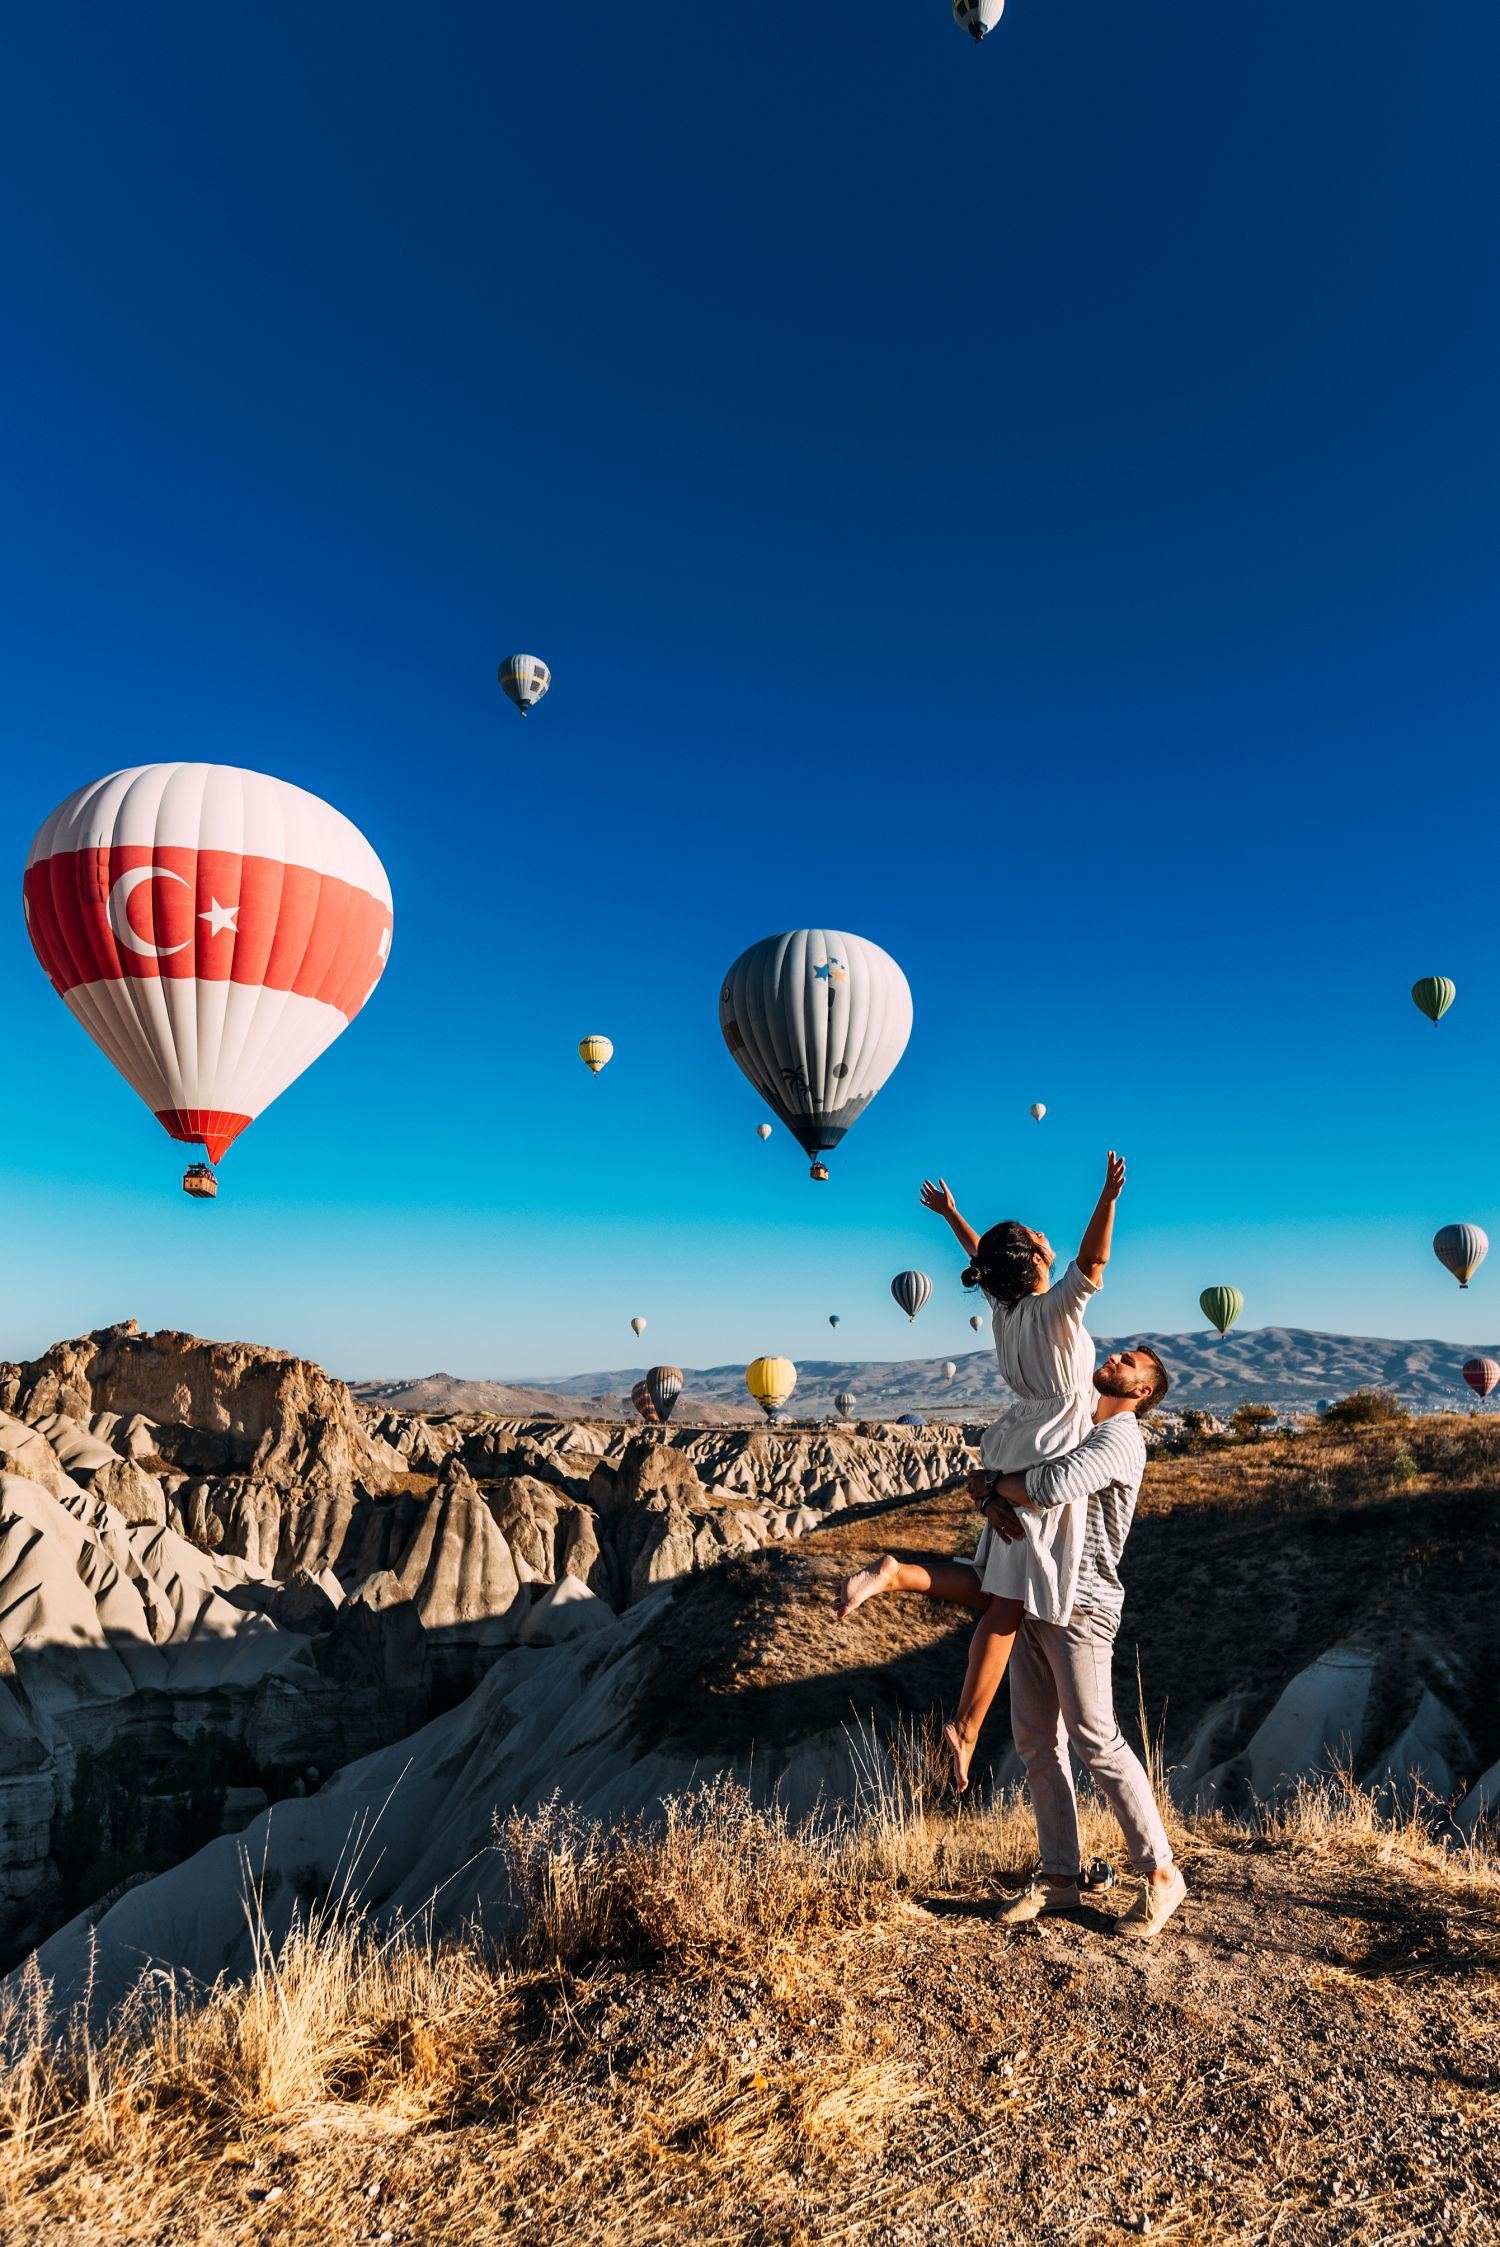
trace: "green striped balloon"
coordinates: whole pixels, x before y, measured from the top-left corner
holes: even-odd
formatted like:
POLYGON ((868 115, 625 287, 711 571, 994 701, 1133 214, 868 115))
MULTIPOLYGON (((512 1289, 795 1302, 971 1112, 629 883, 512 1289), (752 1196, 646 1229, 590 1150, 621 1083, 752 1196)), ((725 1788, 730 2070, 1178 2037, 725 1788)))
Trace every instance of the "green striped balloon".
POLYGON ((1244 1299, 1242 1293, 1232 1286, 1216 1286, 1205 1289, 1200 1296, 1200 1307, 1206 1317, 1222 1336, 1236 1323, 1243 1309, 1244 1299))
POLYGON ((1412 987, 1411 995, 1416 1006, 1435 1025, 1453 1002, 1456 995, 1456 987, 1452 980, 1438 975, 1420 978, 1412 987))

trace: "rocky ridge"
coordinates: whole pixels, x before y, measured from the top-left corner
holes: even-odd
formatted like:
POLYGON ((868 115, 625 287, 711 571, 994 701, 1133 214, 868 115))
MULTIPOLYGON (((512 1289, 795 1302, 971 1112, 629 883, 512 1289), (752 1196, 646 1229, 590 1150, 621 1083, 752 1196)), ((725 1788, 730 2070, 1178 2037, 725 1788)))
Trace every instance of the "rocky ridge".
POLYGON ((473 1688, 499 1653, 596 1635, 655 1588, 726 1558, 797 1538, 834 1510, 951 1481, 967 1457, 961 1431, 629 1430, 615 1424, 501 1421, 489 1415, 368 1411, 322 1369, 278 1351, 167 1332, 144 1336, 130 1323, 56 1345, 34 1362, 0 1367, 0 1719, 9 1750, 0 1771, 0 1954, 14 1955, 73 1904, 172 1860, 360 1754, 402 1737, 473 1688))

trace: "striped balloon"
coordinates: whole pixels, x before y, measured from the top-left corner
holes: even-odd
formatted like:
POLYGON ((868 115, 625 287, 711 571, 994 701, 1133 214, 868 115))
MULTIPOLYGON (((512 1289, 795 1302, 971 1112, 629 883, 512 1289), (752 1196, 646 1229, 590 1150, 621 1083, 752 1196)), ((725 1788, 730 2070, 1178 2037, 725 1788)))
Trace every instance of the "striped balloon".
POLYGON ((1200 1295, 1200 1307, 1206 1317, 1222 1336, 1236 1323, 1243 1309, 1244 1299, 1240 1291, 1230 1285, 1206 1288, 1200 1295))
POLYGON ((1462 1369, 1464 1381, 1481 1397, 1486 1399, 1500 1381, 1500 1362, 1486 1356, 1474 1356, 1465 1362, 1462 1369))
POLYGON ((589 1035, 580 1040, 578 1048, 579 1055, 595 1078, 612 1058, 614 1050, 612 1043, 608 1038, 600 1035, 589 1035))
POLYGON ((890 1283, 892 1296, 908 1317, 909 1322, 913 1321, 932 1293, 932 1280, 924 1272, 907 1270, 896 1275, 890 1283))
POLYGON ((376 853, 347 817, 289 782, 240 768, 202 763, 161 763, 122 770, 75 792, 44 823, 31 845, 22 888, 27 929, 37 957, 69 1010, 175 1139, 202 1143, 215 1163, 241 1131, 336 1039, 370 997, 388 958, 392 927, 391 888, 376 853))
POLYGON ((646 1379, 642 1378, 633 1386, 631 1393, 631 1400, 642 1421, 653 1425, 658 1423, 658 1415, 646 1379))
MULTIPOLYGON (((834 1148, 876 1095, 902 1057, 912 1028, 912 997, 902 970, 879 946, 845 931, 808 928, 771 936, 749 947, 731 966, 720 989, 720 1031, 736 1063, 809 1156, 834 1148)), ((815 1161, 812 1175, 826 1177, 826 1167, 815 1161)))
POLYGON ((683 1375, 679 1368, 672 1366, 655 1366, 649 1369, 645 1377, 645 1384, 659 1418, 664 1423, 668 1422, 683 1386, 683 1375))
POLYGON ((1442 1227, 1434 1237, 1433 1250, 1438 1259, 1458 1280, 1461 1288, 1466 1289, 1469 1281, 1488 1254, 1488 1237, 1480 1227, 1466 1223, 1456 1223, 1442 1227))
POLYGON ((1413 984, 1411 991, 1412 999, 1419 1009, 1435 1025, 1455 1000, 1456 985, 1447 977, 1424 977, 1413 984))
POLYGON ((925 1418, 917 1414, 905 1414, 898 1419, 897 1426, 915 1429, 924 1429, 927 1424, 925 1418))
POLYGON ((852 1416, 857 1398, 850 1392, 842 1391, 836 1395, 834 1400, 836 1410, 842 1418, 848 1418, 852 1416))
POLYGON ((966 31, 976 44, 981 42, 1002 18, 1005 0, 953 0, 953 17, 955 22, 966 31))
POLYGON ((550 686, 550 669, 540 658, 527 654, 517 654, 508 658, 499 666, 498 677, 502 690, 523 716, 546 695, 550 686))

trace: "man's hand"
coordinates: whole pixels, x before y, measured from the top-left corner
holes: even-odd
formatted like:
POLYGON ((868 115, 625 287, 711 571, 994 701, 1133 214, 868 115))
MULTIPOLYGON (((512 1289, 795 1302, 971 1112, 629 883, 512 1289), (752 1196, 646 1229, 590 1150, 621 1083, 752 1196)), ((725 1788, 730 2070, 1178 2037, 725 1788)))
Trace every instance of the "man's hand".
POLYGON ((944 1179, 940 1178, 935 1182, 925 1179, 921 1187, 920 1198, 923 1206, 949 1221, 958 1215, 956 1202, 944 1179))
POLYGON ((1112 1202, 1118 1199, 1126 1178, 1125 1160, 1112 1150, 1107 1153, 1106 1179, 1101 1198, 1112 1202))
POLYGON ((1012 1506, 1002 1499, 992 1498, 983 1506, 983 1515, 991 1530, 1005 1542, 1017 1541, 1024 1537, 1024 1529, 1020 1516, 1012 1506))

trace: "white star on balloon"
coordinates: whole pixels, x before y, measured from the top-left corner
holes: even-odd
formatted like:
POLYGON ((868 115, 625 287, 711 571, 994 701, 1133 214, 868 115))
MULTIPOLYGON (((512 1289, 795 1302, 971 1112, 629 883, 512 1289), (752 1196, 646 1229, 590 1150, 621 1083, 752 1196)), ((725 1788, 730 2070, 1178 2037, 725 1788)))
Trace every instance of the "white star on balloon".
POLYGON ((225 928, 237 934, 237 914, 240 908, 238 904, 226 907, 220 905, 216 898, 211 898, 211 906, 209 911, 201 913, 198 917, 208 922, 210 936, 219 935, 225 928))

